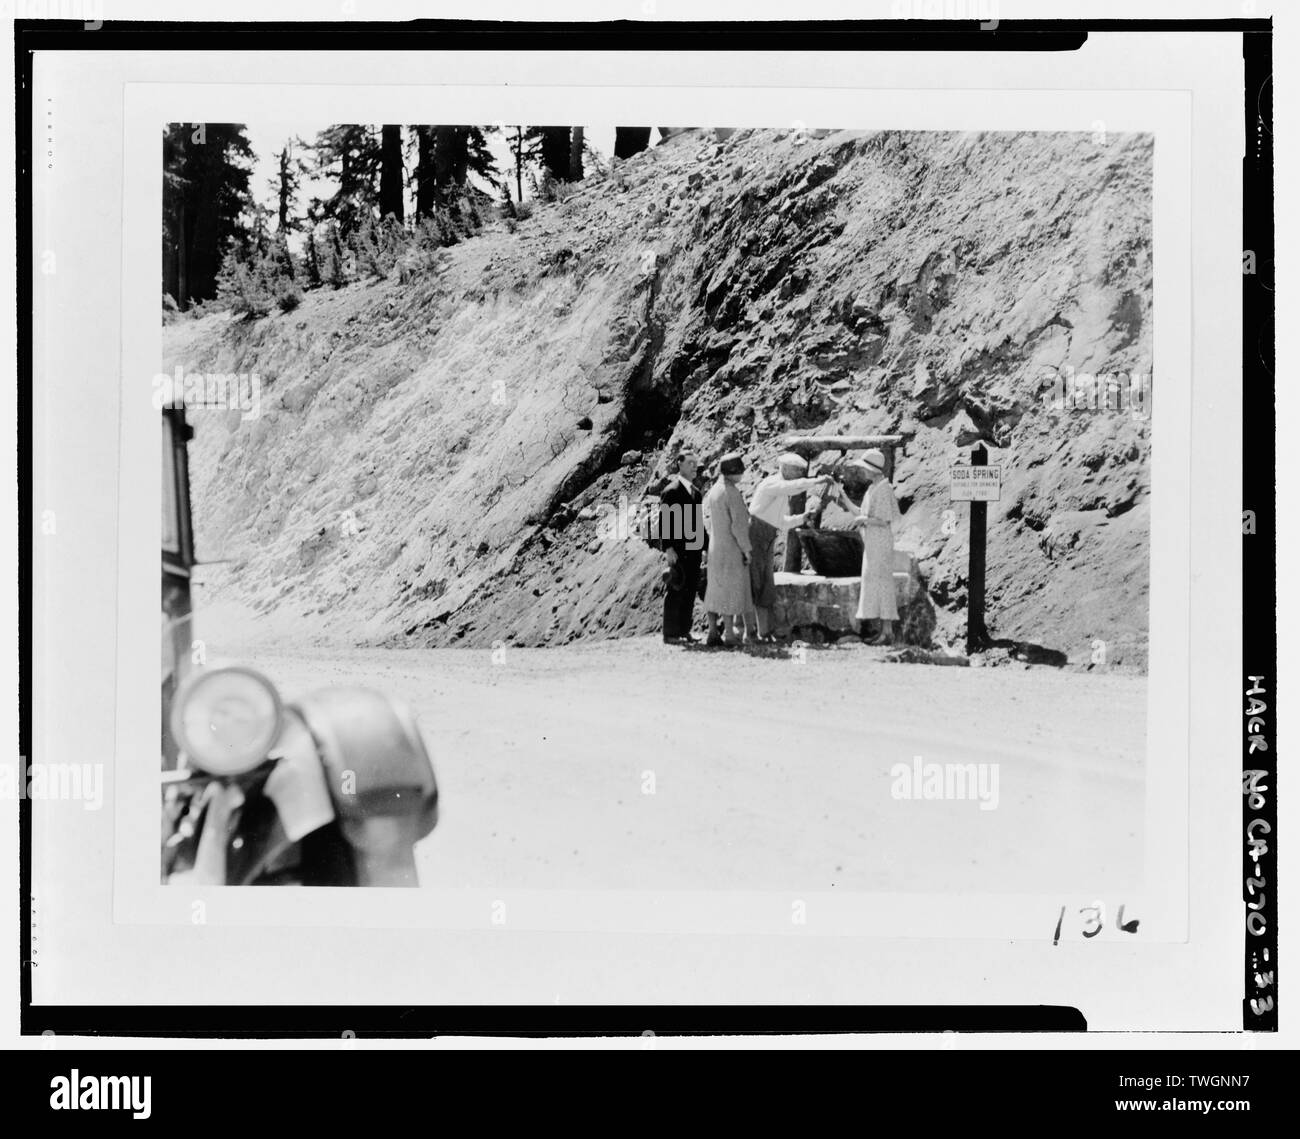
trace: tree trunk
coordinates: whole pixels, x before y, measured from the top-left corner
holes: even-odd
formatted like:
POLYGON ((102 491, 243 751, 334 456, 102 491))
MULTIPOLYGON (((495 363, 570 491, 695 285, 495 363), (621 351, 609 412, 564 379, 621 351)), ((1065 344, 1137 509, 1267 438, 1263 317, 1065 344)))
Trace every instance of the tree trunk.
MULTIPOLYGON (((800 540, 794 529, 785 531, 785 545, 783 567, 784 572, 791 573, 800 573, 802 566, 802 550, 800 540)), ((796 514, 805 511, 807 497, 805 492, 789 497, 789 513, 796 514)))
POLYGON ((523 127, 518 126, 514 137, 513 144, 517 196, 516 201, 523 203, 522 185, 524 132, 523 127))
POLYGON ((436 198, 435 171, 435 147, 434 128, 430 126, 419 126, 415 128, 417 135, 416 198, 416 219, 430 218, 434 213, 436 198))
POLYGON ((571 127, 568 175, 568 181, 573 182, 578 182, 582 180, 584 175, 583 162, 584 130, 582 126, 571 127))
POLYGON ((187 297, 204 298, 216 296, 216 278, 220 267, 219 210, 220 174, 215 166, 203 169, 191 200, 194 206, 192 225, 187 227, 185 259, 181 286, 187 297))
POLYGON ((451 171, 454 182, 457 187, 463 187, 467 181, 469 159, 468 144, 470 127, 464 126, 458 126, 453 128, 452 138, 454 147, 451 162, 451 171))
POLYGON ((176 250, 176 285, 177 293, 174 298, 182 311, 188 311, 189 301, 187 282, 187 219, 184 201, 179 203, 176 250))
POLYGON ((457 127, 441 125, 435 127, 434 160, 435 180, 438 191, 444 194, 456 184, 457 150, 457 127))
POLYGON ((648 148, 652 127, 616 127, 614 150, 614 156, 620 159, 626 159, 648 148))
POLYGON ((289 202, 292 190, 290 175, 289 152, 286 144, 279 155, 279 177, 278 200, 278 230, 281 234, 286 231, 288 222, 289 202))
POLYGON ((564 181, 568 179, 570 156, 570 127, 539 127, 541 136, 541 161, 544 168, 556 181, 564 181))
POLYGON ((307 265, 308 285, 313 286, 320 286, 322 279, 320 270, 319 257, 315 241, 314 233, 309 227, 307 235, 307 265))
POLYGON ((400 126, 384 124, 382 128, 379 209, 381 219, 392 214, 399 222, 404 219, 403 171, 400 126))

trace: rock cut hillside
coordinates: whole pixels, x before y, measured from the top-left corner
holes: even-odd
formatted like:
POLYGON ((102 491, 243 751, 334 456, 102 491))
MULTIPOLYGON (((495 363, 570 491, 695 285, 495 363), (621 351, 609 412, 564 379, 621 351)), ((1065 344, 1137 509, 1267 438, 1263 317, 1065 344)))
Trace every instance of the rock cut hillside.
POLYGON ((650 632, 658 627, 659 557, 609 518, 637 504, 681 443, 710 460, 733 448, 749 456, 748 490, 789 433, 905 432, 894 481, 905 516, 895 542, 915 552, 940 614, 940 638, 959 638, 966 595, 967 507, 948 502, 948 467, 984 439, 1003 468, 1003 499, 989 508, 988 625, 995 636, 1039 644, 1086 664, 1103 641, 1106 663, 1144 666, 1147 637, 1150 419, 1126 410, 1054 407, 1052 380, 1063 369, 1098 376, 1151 375, 1151 137, 1138 135, 748 131, 681 133, 516 223, 494 222, 480 235, 370 284, 310 293, 297 311, 242 323, 217 314, 164 327, 164 370, 258 373, 264 398, 260 418, 196 411, 192 467, 200 553, 230 559, 216 589, 305 640, 420 645, 542 644, 650 632))

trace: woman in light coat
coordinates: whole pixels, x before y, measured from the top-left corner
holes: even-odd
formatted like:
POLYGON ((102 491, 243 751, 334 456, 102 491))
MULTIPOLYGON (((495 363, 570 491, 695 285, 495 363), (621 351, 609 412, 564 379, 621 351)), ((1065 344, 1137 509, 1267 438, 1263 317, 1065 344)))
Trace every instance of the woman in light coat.
POLYGON ((897 643, 894 625, 899 616, 893 575, 894 561, 893 527, 901 517, 893 487, 885 476, 885 458, 881 450, 873 449, 865 452, 855 465, 866 475, 869 485, 858 515, 852 523, 861 533, 864 548, 861 575, 860 597, 856 616, 859 621, 875 620, 880 622, 879 634, 867 643, 897 643))
POLYGON ((748 509, 737 484, 744 470, 743 458, 738 454, 729 454, 719 462, 719 477, 704 499, 705 518, 709 529, 707 583, 704 603, 709 645, 734 644, 740 640, 746 626, 756 629, 756 618, 752 596, 749 562, 752 553, 748 509), (718 627, 718 617, 722 617, 722 628, 718 627))

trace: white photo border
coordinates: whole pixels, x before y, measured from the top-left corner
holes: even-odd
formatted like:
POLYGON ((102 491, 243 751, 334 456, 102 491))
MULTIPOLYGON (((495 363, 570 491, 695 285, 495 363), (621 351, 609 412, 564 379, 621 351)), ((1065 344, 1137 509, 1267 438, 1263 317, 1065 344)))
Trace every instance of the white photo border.
MULTIPOLYGON (((312 926, 313 966, 234 990, 213 974, 212 1001, 337 1002, 339 986, 322 980, 404 935, 396 967, 349 973, 358 1002, 548 1000, 546 982, 525 994, 527 977, 494 974, 498 951, 461 963, 464 988, 420 975, 422 930, 445 930, 466 947, 481 937, 549 943, 558 963, 577 937, 599 945, 652 934, 655 943, 740 939, 749 954, 784 956, 783 943, 819 940, 829 973, 815 988, 829 1000, 897 1002, 897 977, 914 971, 928 978, 918 1001, 967 1000, 1077 1004, 1112 1027, 1225 1027, 1239 1014, 1239 993, 1215 997, 1209 1024, 1166 1000, 1154 1002, 1149 1023, 1134 1023, 1106 976, 1119 967, 1190 979, 1170 962, 1195 945, 1223 964, 1228 988, 1237 979, 1236 844, 1236 723, 1213 720, 1235 687, 1240 629, 1199 630, 1194 669, 1190 628, 1193 613, 1238 611, 1240 570, 1193 575, 1193 549, 1222 538, 1219 518, 1239 514, 1240 339, 1239 272, 1240 167, 1240 108, 1217 114, 1203 89, 1230 76, 1240 37, 1200 36, 1153 69, 1149 38, 1106 35, 1069 55, 710 56, 596 53, 566 58, 559 72, 591 80, 577 87, 505 84, 505 77, 541 73, 547 59, 535 53, 451 55, 391 53, 349 58, 349 75, 382 74, 385 86, 321 84, 333 72, 330 55, 233 55, 123 60, 121 133, 60 150, 61 162, 88 179, 91 154, 119 152, 99 173, 120 176, 122 215, 116 274, 107 242, 86 243, 110 258, 90 269, 82 286, 121 281, 120 386, 85 381, 112 368, 99 337, 59 337, 61 298, 37 325, 37 446, 46 452, 45 489, 85 499, 77 514, 98 519, 84 552, 116 550, 116 577, 86 600, 78 630, 53 603, 72 568, 59 557, 37 557, 38 612, 49 622, 44 653, 37 656, 34 728, 49 761, 76 753, 76 724, 60 722, 48 694, 77 681, 76 634, 101 663, 108 634, 116 680, 110 715, 114 745, 111 805, 92 820, 38 811, 33 870, 43 893, 77 874, 100 889, 111 874, 113 932, 136 944, 162 944, 159 926, 203 956, 236 942, 252 961, 302 940, 297 930, 312 926), (157 884, 156 542, 159 510, 152 380, 161 360, 158 302, 161 130, 166 122, 240 122, 295 103, 330 121, 569 121, 597 99, 603 120, 910 130, 1094 130, 1154 134, 1154 399, 1145 889, 1125 902, 1142 920, 1141 937, 1104 936, 1082 946, 1050 945, 1058 906, 1091 904, 1093 898, 923 894, 804 895, 809 921, 792 927, 788 892, 248 890, 177 891, 157 884), (48 448, 60 404, 79 378, 75 432, 87 461, 78 469, 54 462, 48 448), (1217 441, 1215 476, 1193 462, 1201 434, 1217 441), (503 899, 512 915, 506 930, 492 926, 492 904, 503 899), (1071 1000, 1051 978, 1055 972, 1076 978, 1071 1000), (1209 904, 1192 904, 1190 882, 1210 889, 1209 904), (206 922, 196 943, 194 902, 202 901, 206 922), (1224 653, 1200 670, 1205 644, 1224 653), (77 477, 112 470, 117 482, 77 477), (87 844, 102 860, 85 866, 87 844)), ((799 986, 744 988, 769 972, 764 964, 709 990, 684 966, 652 983, 657 1000, 798 999, 799 986)), ((135 974, 134 999, 184 1004, 193 987, 169 984, 170 969, 145 984, 115 945, 116 968, 135 974)), ((45 235, 69 233, 76 201, 56 179, 45 180, 45 235)), ((625 1001, 629 979, 616 968, 589 973, 590 991, 571 1000, 625 1001)), ((95 1002, 86 986, 61 967, 41 990, 45 1000, 95 1002)), ((648 945, 623 957, 635 973, 652 954, 648 945)), ((37 76, 53 91, 62 89, 52 66, 37 76)), ((115 226, 109 213, 80 224, 115 226)))

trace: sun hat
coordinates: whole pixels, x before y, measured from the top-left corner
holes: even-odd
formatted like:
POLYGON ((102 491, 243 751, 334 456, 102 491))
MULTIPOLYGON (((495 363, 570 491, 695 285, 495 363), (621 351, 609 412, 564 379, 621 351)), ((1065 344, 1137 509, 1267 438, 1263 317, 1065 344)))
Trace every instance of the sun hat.
POLYGON ((884 475, 886 469, 886 462, 884 454, 881 450, 873 448, 865 451, 854 465, 864 467, 871 472, 884 475))

